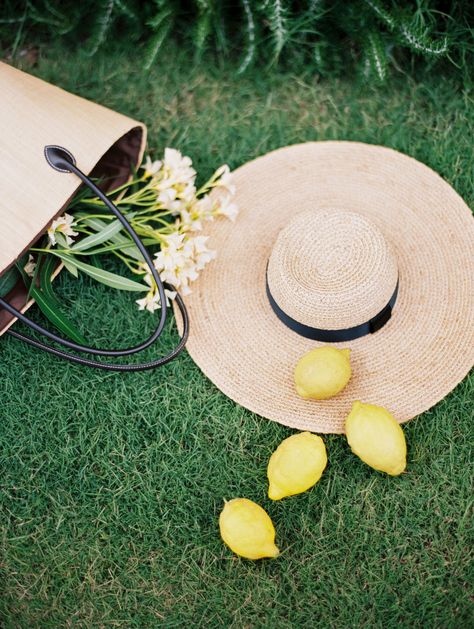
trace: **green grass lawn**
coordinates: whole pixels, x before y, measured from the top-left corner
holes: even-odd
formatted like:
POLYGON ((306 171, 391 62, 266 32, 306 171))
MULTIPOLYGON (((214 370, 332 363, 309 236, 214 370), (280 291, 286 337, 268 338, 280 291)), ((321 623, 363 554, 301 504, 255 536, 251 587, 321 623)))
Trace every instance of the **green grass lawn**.
MULTIPOLYGON (((330 463, 317 487, 302 495, 273 504, 266 496, 266 464, 274 448, 292 431, 248 412, 227 399, 200 372, 187 354, 158 371, 121 375, 90 370, 64 363, 3 336, 0 340, 0 617, 4 627, 227 627, 244 628, 383 627, 463 628, 473 624, 471 530, 472 478, 470 471, 473 379, 464 381, 440 405, 404 426, 409 448, 407 473, 395 479, 374 472, 351 454, 343 436, 325 437, 330 463), (251 498, 267 509, 275 524, 282 555, 275 561, 248 562, 232 555, 219 539, 218 516, 224 499, 240 496, 251 498)), ((448 180, 472 207, 474 199, 473 152, 474 96, 447 77, 396 77, 385 87, 366 86, 354 79, 319 81, 310 74, 256 72, 239 78, 231 67, 193 66, 185 51, 169 50, 148 74, 141 73, 139 54, 99 56, 92 61, 66 49, 45 49, 34 72, 39 76, 146 122, 154 156, 170 145, 190 155, 203 178, 224 161, 235 167, 276 147, 309 140, 350 139, 394 147, 426 163, 448 180)), ((126 345, 144 337, 153 328, 152 316, 138 312, 130 294, 119 294, 84 279, 78 281, 63 273, 57 287, 85 335, 103 346, 126 345)), ((170 331, 156 353, 177 340, 170 321, 170 331)))

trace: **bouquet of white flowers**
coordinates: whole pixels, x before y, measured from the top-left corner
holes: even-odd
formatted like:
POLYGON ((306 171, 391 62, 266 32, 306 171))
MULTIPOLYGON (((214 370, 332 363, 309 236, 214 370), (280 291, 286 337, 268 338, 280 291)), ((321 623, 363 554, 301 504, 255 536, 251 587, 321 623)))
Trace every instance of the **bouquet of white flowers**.
MULTIPOLYGON (((169 287, 165 293, 170 301, 176 296, 175 289, 185 295, 190 292, 190 285, 217 253, 207 248, 207 237, 199 233, 205 222, 223 216, 235 221, 239 209, 233 201, 235 189, 229 167, 222 165, 202 187, 196 189, 196 174, 190 158, 171 148, 166 148, 162 160, 152 161, 149 156, 128 182, 109 193, 109 197, 125 216, 144 244, 154 255, 154 265, 164 283, 169 287)), ((61 303, 52 290, 51 279, 59 259, 73 276, 77 277, 82 272, 112 288, 145 294, 135 301, 140 310, 146 310, 152 313, 161 306, 157 286, 139 250, 121 224, 89 189, 83 189, 72 201, 66 213, 52 222, 43 241, 30 249, 27 259, 23 259, 15 271, 21 273, 38 305, 51 322, 76 342, 83 342, 82 336, 61 310, 61 303), (105 270, 99 262, 101 255, 113 255, 123 263, 124 273, 120 274, 105 270)))

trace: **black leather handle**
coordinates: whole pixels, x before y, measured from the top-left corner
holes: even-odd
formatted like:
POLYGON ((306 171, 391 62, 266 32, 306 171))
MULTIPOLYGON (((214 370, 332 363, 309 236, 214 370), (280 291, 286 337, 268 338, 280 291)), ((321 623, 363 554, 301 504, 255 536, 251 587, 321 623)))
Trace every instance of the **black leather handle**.
MULTIPOLYGON (((54 145, 49 145, 44 148, 45 157, 52 168, 62 173, 73 173, 94 192, 118 219, 129 234, 141 253, 157 286, 161 304, 160 318, 157 327, 154 332, 145 342, 130 348, 114 350, 110 349, 102 349, 81 345, 63 338, 34 322, 0 297, 0 306, 9 312, 32 329, 55 342, 76 352, 87 353, 98 356, 128 356, 144 350, 151 345, 160 337, 166 321, 167 309, 165 287, 146 249, 128 221, 113 203, 108 198, 76 165, 76 160, 70 152, 62 147, 54 145)), ((171 352, 164 356, 146 363, 127 364, 100 362, 61 350, 10 329, 6 332, 12 336, 49 353, 82 365, 113 371, 139 371, 153 368, 168 363, 178 355, 184 347, 189 333, 189 320, 186 308, 181 296, 177 293, 176 300, 182 319, 183 332, 179 343, 171 352)), ((175 290, 171 285, 170 289, 175 290)))

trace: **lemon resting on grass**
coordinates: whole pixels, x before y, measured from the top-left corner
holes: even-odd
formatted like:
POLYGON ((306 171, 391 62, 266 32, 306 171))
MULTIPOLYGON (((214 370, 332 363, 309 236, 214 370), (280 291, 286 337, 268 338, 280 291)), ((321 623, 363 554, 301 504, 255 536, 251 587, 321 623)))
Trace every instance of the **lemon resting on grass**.
POLYGON ((264 509, 253 501, 243 498, 236 498, 225 503, 219 518, 219 526, 222 539, 234 553, 248 559, 259 559, 269 557, 273 558, 279 555, 279 550, 275 544, 275 531, 272 521, 264 509))
POLYGON ((277 500, 306 491, 318 482, 327 464, 327 457, 325 445, 321 437, 309 432, 302 432, 291 436, 284 440, 273 453, 269 461, 267 472, 269 483, 268 495, 270 499, 277 500))
POLYGON ((382 407, 370 404, 366 404, 355 401, 345 423, 346 436, 352 451, 364 462, 375 469, 393 476, 401 474, 406 469, 406 442, 402 428, 388 410, 382 407))
POLYGON ((301 397, 321 400, 331 398, 343 390, 351 378, 350 349, 338 349, 331 346, 323 346, 312 350, 302 356, 296 366, 294 373, 294 380, 297 392, 301 397))

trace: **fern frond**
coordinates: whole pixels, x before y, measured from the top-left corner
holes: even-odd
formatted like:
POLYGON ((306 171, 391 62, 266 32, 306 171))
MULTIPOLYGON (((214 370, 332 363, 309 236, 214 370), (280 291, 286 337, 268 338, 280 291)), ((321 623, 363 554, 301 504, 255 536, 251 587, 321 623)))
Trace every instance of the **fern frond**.
POLYGON ((212 8, 211 3, 204 0, 198 0, 199 10, 199 16, 196 24, 194 40, 196 48, 196 58, 200 59, 204 50, 211 31, 212 23, 212 8))
POLYGON ((385 8, 379 0, 364 0, 367 5, 371 8, 373 12, 379 19, 383 23, 392 31, 397 27, 397 21, 385 8))
POLYGON ((387 77, 387 67, 388 63, 386 50, 382 40, 378 32, 373 32, 368 35, 366 49, 365 51, 366 59, 364 67, 365 74, 375 76, 378 83, 384 83, 387 77))
POLYGON ((39 24, 45 24, 58 29, 62 26, 65 16, 61 14, 56 11, 50 11, 51 8, 47 2, 40 8, 36 7, 30 3, 27 4, 28 10, 28 17, 36 23, 39 24))
POLYGON ((449 49, 448 41, 446 37, 437 42, 433 41, 425 30, 421 30, 414 28, 409 24, 405 22, 400 25, 399 30, 402 39, 414 52, 434 57, 440 57, 444 56, 448 53, 449 49))
POLYGON ((196 26, 195 42, 196 46, 196 53, 198 58, 201 56, 206 46, 207 41, 210 35, 211 31, 212 22, 210 13, 206 12, 200 17, 196 26))
POLYGON ((309 12, 313 13, 314 12, 319 12, 321 11, 324 0, 309 0, 308 8, 309 12))
POLYGON ((136 13, 131 9, 126 0, 115 0, 115 4, 119 13, 135 21, 138 21, 138 17, 136 13))
POLYGON ((95 23, 93 33, 89 39, 88 43, 89 49, 85 52, 89 56, 93 56, 105 41, 107 33, 112 25, 113 19, 113 11, 115 4, 115 0, 107 0, 101 3, 101 10, 95 23))
POLYGON ((171 31, 174 21, 174 17, 171 11, 167 9, 166 14, 159 22, 159 24, 156 28, 155 32, 150 39, 146 47, 144 55, 144 64, 143 66, 145 70, 149 70, 153 64, 164 42, 171 31))
POLYGON ((164 8, 159 11, 151 18, 147 21, 147 25, 154 30, 158 29, 172 14, 171 8, 164 8))
POLYGON ((311 70, 307 65, 308 61, 316 71, 326 76, 340 75, 360 63, 360 69, 373 79, 381 82, 386 79, 390 65, 407 64, 416 56, 424 59, 428 67, 448 63, 459 76, 472 78, 474 63, 474 46, 473 41, 474 7, 473 0, 460 0, 448 3, 443 0, 411 0, 407 3, 390 0, 228 0, 57 0, 0 0, 0 43, 15 52, 22 41, 46 42, 66 34, 73 45, 80 45, 86 36, 85 53, 91 56, 115 38, 119 26, 123 42, 131 46, 140 41, 144 42, 145 68, 150 67, 167 38, 172 37, 193 49, 198 59, 206 49, 214 48, 222 58, 237 51, 239 61, 236 70, 241 75, 260 57, 273 63, 311 70))
POLYGON ((328 74, 331 67, 331 57, 328 44, 326 40, 321 39, 314 44, 312 54, 313 52, 313 58, 317 72, 322 76, 324 76, 328 74))
POLYGON ((249 0, 243 0, 243 5, 247 23, 246 27, 247 41, 247 50, 244 58, 236 73, 241 74, 247 69, 254 59, 256 49, 255 38, 255 22, 249 0))
POLYGON ((211 0, 196 0, 196 2, 198 9, 200 13, 210 12, 212 9, 212 4, 211 0))
POLYGON ((226 30, 226 25, 228 21, 225 16, 222 3, 218 2, 214 7, 213 11, 214 13, 213 21, 215 46, 220 53, 227 54, 228 46, 226 30))
POLYGON ((283 3, 285 0, 271 0, 268 3, 269 11, 268 20, 270 29, 272 33, 274 44, 274 57, 277 61, 285 45, 288 33, 287 22, 287 10, 283 3))

